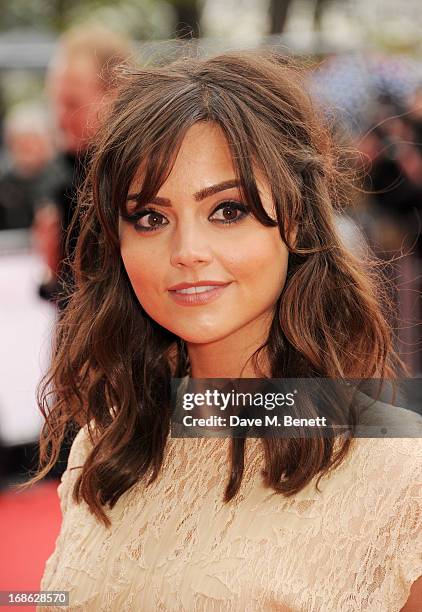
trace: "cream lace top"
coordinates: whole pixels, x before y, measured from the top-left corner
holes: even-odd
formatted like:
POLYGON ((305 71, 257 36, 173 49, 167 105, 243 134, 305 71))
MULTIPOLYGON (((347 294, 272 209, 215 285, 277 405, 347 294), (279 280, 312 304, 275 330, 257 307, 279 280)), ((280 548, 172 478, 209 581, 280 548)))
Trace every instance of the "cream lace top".
MULTIPOLYGON (((422 574, 421 495, 422 439, 357 439, 342 465, 320 481, 320 493, 311 483, 294 497, 285 498, 262 485, 263 452, 259 438, 246 441, 245 473, 239 494, 226 505, 222 500, 229 469, 229 438, 168 439, 163 467, 158 479, 147 488, 142 480, 122 495, 113 509, 107 511, 113 526, 108 530, 94 518, 84 501, 78 506, 71 499, 73 485, 91 445, 86 430, 82 428, 73 443, 68 466, 58 490, 64 520, 54 552, 47 562, 41 586, 42 590, 63 590, 71 592, 69 610, 107 612, 210 611, 357 612, 398 612, 408 599, 411 584, 422 574)), ((65 609, 61 607, 42 607, 40 611, 65 609)))

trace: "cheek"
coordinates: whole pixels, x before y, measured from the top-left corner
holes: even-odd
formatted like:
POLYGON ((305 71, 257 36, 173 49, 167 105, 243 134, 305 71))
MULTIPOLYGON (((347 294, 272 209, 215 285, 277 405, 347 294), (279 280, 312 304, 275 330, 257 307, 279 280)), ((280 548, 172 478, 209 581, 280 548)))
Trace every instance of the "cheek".
POLYGON ((280 240, 277 227, 273 233, 264 232, 260 235, 256 235, 241 248, 237 248, 235 253, 231 256, 231 269, 235 277, 245 282, 255 291, 262 291, 262 295, 267 295, 272 298, 282 290, 286 278, 288 262, 288 250, 285 244, 280 240))
POLYGON ((121 246, 121 257, 130 281, 136 294, 140 296, 146 288, 149 295, 153 292, 159 278, 160 278, 159 263, 159 258, 149 257, 143 250, 128 246, 121 246))

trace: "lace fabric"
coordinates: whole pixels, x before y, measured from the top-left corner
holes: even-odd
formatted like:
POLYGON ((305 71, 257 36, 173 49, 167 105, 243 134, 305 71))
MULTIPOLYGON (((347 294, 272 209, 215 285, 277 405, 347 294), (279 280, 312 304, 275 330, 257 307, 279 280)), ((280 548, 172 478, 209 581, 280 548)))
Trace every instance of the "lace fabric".
MULTIPOLYGON (((147 488, 142 480, 121 496, 113 509, 107 511, 113 526, 108 530, 91 514, 85 501, 78 505, 72 501, 72 487, 90 449, 89 437, 85 428, 80 431, 73 444, 68 465, 58 489, 63 516, 62 527, 53 553, 47 562, 41 585, 42 590, 69 590, 70 596, 69 611, 166 611, 211 612, 215 611, 356 612, 399 611, 408 598, 411 585, 422 573, 421 496, 422 439, 357 439, 341 465, 321 480, 317 492, 314 481, 293 497, 286 498, 263 486, 261 473, 264 459, 261 439, 250 439, 246 441, 245 473, 239 494, 226 505, 223 500, 229 467, 229 439, 216 438, 184 439, 169 438, 162 470, 158 479, 147 488)), ((60 607, 50 606, 41 610, 64 610, 60 607)))

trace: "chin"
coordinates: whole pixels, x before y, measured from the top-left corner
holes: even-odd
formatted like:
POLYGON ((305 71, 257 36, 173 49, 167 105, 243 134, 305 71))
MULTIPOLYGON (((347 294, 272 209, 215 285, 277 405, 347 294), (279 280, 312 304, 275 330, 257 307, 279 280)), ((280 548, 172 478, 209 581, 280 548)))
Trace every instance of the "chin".
POLYGON ((213 329, 206 329, 202 328, 194 329, 179 329, 172 331, 178 336, 186 342, 193 344, 207 344, 219 341, 225 338, 232 333, 231 330, 224 330, 216 325, 213 329))
POLYGON ((218 335, 209 333, 201 332, 196 333, 191 331, 187 332, 182 332, 178 331, 180 332, 175 332, 178 337, 179 337, 187 343, 196 344, 206 344, 217 341, 221 337, 218 335))

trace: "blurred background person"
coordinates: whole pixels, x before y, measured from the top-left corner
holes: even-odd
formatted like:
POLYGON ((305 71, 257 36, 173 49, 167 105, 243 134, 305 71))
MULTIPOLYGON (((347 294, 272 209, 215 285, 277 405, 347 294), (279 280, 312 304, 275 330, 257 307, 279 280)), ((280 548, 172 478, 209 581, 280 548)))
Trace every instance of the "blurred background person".
MULTIPOLYGON (((131 51, 129 43, 126 39, 99 26, 85 26, 70 30, 60 38, 57 50, 48 69, 46 87, 57 129, 57 140, 59 152, 51 167, 55 179, 40 197, 40 206, 35 215, 33 228, 34 242, 45 263, 46 276, 39 288, 40 296, 57 304, 60 313, 65 307, 72 288, 72 276, 65 259, 72 256, 72 249, 77 240, 78 222, 71 226, 77 202, 78 191, 84 181, 89 157, 90 143, 100 126, 103 113, 113 95, 113 72, 117 66, 129 61, 131 51)), ((59 477, 66 467, 68 453, 74 435, 69 429, 67 438, 63 443, 61 456, 53 477, 59 477)))
POLYGON ((51 180, 49 171, 47 167, 53 156, 54 152, 52 134, 45 111, 41 106, 33 104, 21 104, 11 108, 5 119, 4 126, 5 156, 0 174, 0 229, 10 229, 29 228, 32 224, 35 208, 40 196, 51 180))
MULTIPOLYGON (((96 133, 101 122, 102 112, 107 106, 113 93, 113 70, 119 65, 130 60, 131 48, 127 39, 100 26, 75 27, 60 38, 57 49, 48 69, 46 87, 53 117, 56 123, 59 154, 54 163, 55 183, 50 184, 40 199, 40 207, 36 212, 33 229, 35 242, 46 263, 46 277, 39 290, 41 297, 58 302, 59 309, 66 305, 66 291, 70 290, 72 280, 65 264, 65 242, 75 209, 78 190, 85 177, 85 170, 89 155, 89 142, 96 133)), ((70 247, 75 242, 77 230, 76 224, 69 239, 70 247)))
POLYGON ((373 199, 381 214, 391 216, 398 225, 404 224, 406 231, 414 233, 414 229, 417 225, 418 211, 422 211, 422 152, 421 145, 417 143, 418 136, 415 125, 411 118, 410 107, 388 94, 380 94, 375 102, 369 133, 366 137, 372 140, 371 151, 371 166, 369 172, 367 186, 373 190, 373 199))
POLYGON ((422 336, 420 326, 422 319, 421 295, 422 285, 420 272, 422 264, 422 148, 420 128, 418 124, 418 103, 416 92, 402 102, 391 94, 380 93, 374 101, 372 111, 368 116, 369 127, 363 137, 358 140, 358 146, 364 154, 365 179, 363 187, 367 190, 366 209, 370 214, 371 223, 366 225, 366 232, 378 256, 387 259, 396 258, 394 265, 388 269, 398 313, 396 323, 399 348, 414 376, 422 376, 422 336))

